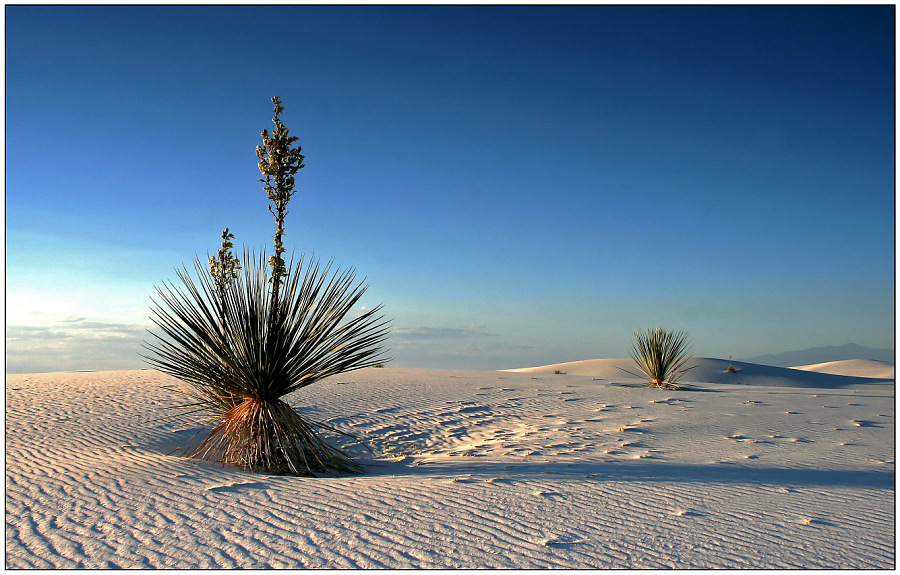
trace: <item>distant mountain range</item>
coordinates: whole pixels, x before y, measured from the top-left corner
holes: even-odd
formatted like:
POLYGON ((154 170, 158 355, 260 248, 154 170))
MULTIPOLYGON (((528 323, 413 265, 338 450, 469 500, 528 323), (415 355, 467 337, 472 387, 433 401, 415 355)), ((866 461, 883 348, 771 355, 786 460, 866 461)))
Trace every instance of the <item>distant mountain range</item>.
POLYGON ((740 359, 746 362, 774 366, 789 367, 855 359, 866 359, 894 363, 895 357, 895 350, 870 348, 851 343, 839 346, 820 347, 775 354, 765 355, 740 359))

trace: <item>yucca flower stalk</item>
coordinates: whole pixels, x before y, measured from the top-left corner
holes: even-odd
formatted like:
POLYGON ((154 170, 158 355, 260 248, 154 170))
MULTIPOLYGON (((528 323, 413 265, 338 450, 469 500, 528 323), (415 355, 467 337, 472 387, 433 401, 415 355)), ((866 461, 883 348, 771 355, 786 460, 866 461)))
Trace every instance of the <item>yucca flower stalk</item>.
POLYGON ((645 377, 649 379, 649 387, 656 387, 677 390, 682 388, 675 384, 685 373, 698 366, 684 367, 691 358, 691 345, 687 333, 683 331, 670 331, 660 327, 654 327, 645 331, 637 330, 630 354, 637 369, 641 372, 643 376, 621 368, 618 369, 640 378, 645 377))
POLYGON ((322 267, 318 260, 290 262, 284 269, 280 289, 274 288, 265 254, 244 253, 244 268, 221 290, 215 272, 196 259, 194 276, 185 269, 177 273, 182 287, 169 283, 156 290, 160 301, 154 300, 153 320, 163 333, 154 335, 156 344, 144 344, 155 355, 145 357, 155 367, 187 384, 180 392, 187 400, 180 408, 202 416, 207 435, 185 446, 186 455, 264 472, 312 475, 322 472, 337 474, 361 470, 346 453, 320 438, 320 430, 343 433, 327 425, 309 420, 285 401, 285 396, 330 376, 384 362, 382 342, 387 338, 387 323, 379 314, 381 305, 344 322, 367 288, 356 281, 353 270, 331 272, 331 262, 322 267))
POLYGON ((229 228, 225 228, 222 234, 222 245, 215 256, 208 257, 210 273, 213 277, 216 290, 217 299, 219 304, 219 315, 221 323, 224 327, 227 321, 223 305, 226 291, 229 286, 237 277, 238 271, 241 269, 240 260, 234 257, 231 251, 233 247, 232 239, 234 239, 234 234, 229 232, 229 228))
POLYGON ((301 146, 292 147, 299 137, 289 135, 289 131, 278 116, 284 111, 279 96, 274 96, 271 100, 274 106, 274 116, 272 120, 276 126, 271 135, 266 129, 261 132, 263 144, 256 147, 256 153, 259 160, 258 167, 264 178, 259 180, 263 185, 271 204, 268 208, 271 214, 275 217, 276 231, 274 238, 275 253, 268 261, 273 270, 270 278, 276 298, 286 272, 285 263, 282 256, 286 250, 283 245, 284 225, 287 213, 287 205, 295 192, 295 174, 305 166, 301 146))

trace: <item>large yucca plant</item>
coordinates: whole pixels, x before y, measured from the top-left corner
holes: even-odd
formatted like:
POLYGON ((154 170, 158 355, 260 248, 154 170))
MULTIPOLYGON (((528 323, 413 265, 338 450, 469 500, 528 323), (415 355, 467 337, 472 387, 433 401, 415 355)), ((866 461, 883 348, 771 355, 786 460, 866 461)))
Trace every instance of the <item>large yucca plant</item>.
POLYGON ((346 453, 321 439, 320 430, 341 431, 304 417, 285 401, 285 396, 332 375, 381 364, 388 323, 378 316, 381 306, 344 321, 367 288, 356 281, 352 270, 331 273, 331 262, 321 268, 318 261, 285 263, 283 239, 287 205, 294 193, 295 175, 304 167, 301 149, 278 116, 284 109, 278 97, 273 97, 275 131, 261 131, 263 144, 256 149, 263 184, 276 225, 274 256, 244 254, 244 266, 231 252, 233 236, 226 227, 218 255, 209 258, 208 269, 196 259, 194 276, 185 269, 178 272, 182 287, 169 283, 157 291, 160 300, 153 303, 153 320, 163 333, 154 335, 156 344, 144 344, 155 356, 145 357, 152 365, 188 384, 180 392, 188 399, 181 407, 204 418, 205 427, 184 448, 189 455, 263 471, 309 475, 319 472, 336 473, 359 470, 346 453))
POLYGON ((630 354, 637 369, 641 372, 643 376, 621 368, 618 369, 640 378, 645 377, 649 379, 649 386, 667 389, 681 389, 676 383, 685 373, 698 366, 684 367, 691 358, 691 346, 687 333, 683 331, 670 331, 660 327, 653 327, 645 331, 637 330, 630 354))
POLYGON ((203 416, 207 435, 184 446, 187 454, 204 459, 213 459, 257 471, 310 475, 319 472, 339 473, 359 470, 346 454, 318 437, 321 429, 341 433, 324 424, 308 420, 285 401, 285 396, 330 376, 347 371, 373 366, 384 360, 382 344, 387 334, 386 322, 378 314, 380 306, 343 322, 365 291, 365 286, 355 281, 353 270, 332 272, 330 263, 321 268, 317 260, 304 265, 303 258, 286 266, 279 291, 273 289, 265 255, 245 254, 243 273, 237 274, 224 292, 213 274, 196 260, 194 277, 185 269, 177 273, 182 287, 169 283, 157 290, 159 301, 154 300, 153 319, 163 334, 155 334, 155 344, 145 344, 156 356, 146 358, 154 366, 188 385, 179 391, 188 399, 180 407, 203 416))

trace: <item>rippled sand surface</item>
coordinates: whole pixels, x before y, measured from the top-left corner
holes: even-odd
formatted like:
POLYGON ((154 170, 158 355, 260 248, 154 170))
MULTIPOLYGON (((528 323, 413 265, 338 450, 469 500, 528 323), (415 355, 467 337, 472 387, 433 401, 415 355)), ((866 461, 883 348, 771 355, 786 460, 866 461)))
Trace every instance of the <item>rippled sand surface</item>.
POLYGON ((316 568, 547 568, 888 568, 894 566, 894 389, 892 383, 835 385, 834 374, 823 374, 820 386, 760 385, 696 382, 688 392, 647 389, 626 380, 570 374, 455 371, 372 368, 331 379, 290 397, 300 411, 360 437, 370 449, 339 439, 366 467, 364 476, 310 478, 262 475, 180 457, 176 449, 198 429, 189 419, 171 417, 173 379, 155 371, 8 375, 6 393, 6 564, 7 568, 140 567, 173 568, 297 567, 316 568))

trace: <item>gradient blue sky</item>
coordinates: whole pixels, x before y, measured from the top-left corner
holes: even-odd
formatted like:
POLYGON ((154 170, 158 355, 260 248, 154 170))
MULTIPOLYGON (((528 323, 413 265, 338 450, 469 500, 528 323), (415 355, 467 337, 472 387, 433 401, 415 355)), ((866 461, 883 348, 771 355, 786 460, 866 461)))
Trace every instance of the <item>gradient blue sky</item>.
POLYGON ((658 325, 690 332, 697 355, 735 358, 851 342, 878 348, 894 347, 895 7, 6 7, 6 293, 8 371, 136 368, 154 286, 174 277, 174 267, 217 249, 220 230, 230 226, 238 246, 270 246, 273 227, 253 153, 262 129, 271 127, 271 96, 279 94, 286 108, 282 118, 307 155, 287 221, 286 245, 355 267, 371 284, 363 306, 382 303, 393 322, 393 366, 497 369, 603 357, 626 357, 634 329, 658 325))

